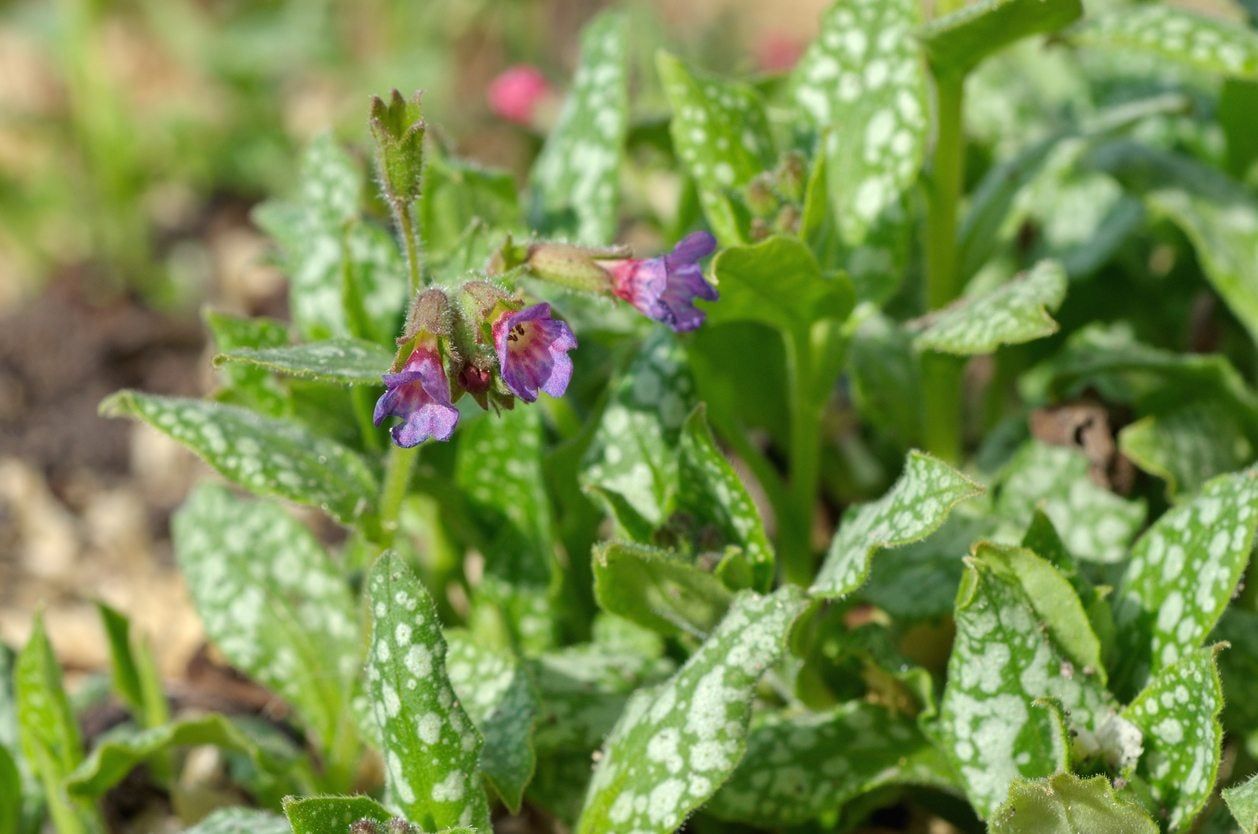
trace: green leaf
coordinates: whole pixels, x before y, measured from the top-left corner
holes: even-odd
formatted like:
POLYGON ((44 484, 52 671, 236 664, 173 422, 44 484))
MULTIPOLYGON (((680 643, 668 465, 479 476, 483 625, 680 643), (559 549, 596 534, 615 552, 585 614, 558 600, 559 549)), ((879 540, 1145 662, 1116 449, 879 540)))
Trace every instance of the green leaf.
POLYGON ((401 558, 388 551, 373 565, 367 580, 367 592, 374 620, 366 673, 367 688, 381 736, 390 792, 407 818, 429 831, 462 824, 489 831, 489 804, 480 780, 479 765, 483 740, 460 703, 446 672, 446 646, 434 601, 401 558))
POLYGON ((846 802, 885 785, 913 785, 955 790, 949 767, 942 754, 927 741, 913 719, 866 702, 849 702, 827 712, 795 715, 773 712, 759 714, 752 722, 743 762, 703 811, 721 819, 773 829, 803 824, 812 819, 836 813, 846 802))
POLYGON ((1224 790, 1222 794, 1224 800, 1236 821, 1240 827, 1243 834, 1255 834, 1258 830, 1258 775, 1254 775, 1243 783, 1224 790))
POLYGON ((1051 335, 1060 328, 1050 314, 1060 306, 1066 294, 1067 277, 1057 261, 1043 261, 1027 271, 983 296, 965 298, 920 320, 921 329, 913 343, 918 351, 933 351, 963 356, 990 353, 1003 345, 1021 344, 1051 335))
POLYGON ((1195 499, 1168 510, 1135 543, 1114 601, 1120 652, 1119 683, 1129 690, 1202 644, 1219 619, 1236 588, 1250 556, 1258 523, 1258 472, 1251 470, 1210 480, 1195 499))
POLYGON ((692 409, 694 385, 681 347, 676 336, 659 328, 647 340, 625 373, 612 387, 608 401, 583 462, 581 481, 585 487, 596 487, 617 494, 639 515, 655 528, 662 526, 668 515, 676 490, 678 466, 676 449, 684 422, 692 409))
POLYGON ((327 749, 346 731, 348 693, 360 661, 358 616, 348 587, 310 531, 273 503, 239 499, 222 487, 204 485, 198 488, 174 517, 172 530, 176 557, 210 639, 234 666, 288 700, 327 749))
POLYGON ((219 354, 214 357, 215 366, 249 365, 284 375, 317 381, 345 385, 362 385, 381 386, 381 375, 388 372, 393 359, 393 353, 375 344, 355 339, 333 339, 306 344, 254 349, 245 348, 219 354))
POLYGON ((1097 589, 1082 571, 1077 562, 1066 548, 1051 520, 1042 510, 1036 509, 1020 544, 1049 563, 1068 580, 1086 611, 1094 633, 1102 645, 1102 654, 1113 647, 1115 629, 1111 610, 1104 593, 1097 589))
POLYGON ((788 585, 768 597, 745 591, 739 595, 722 623, 670 680, 656 688, 637 693, 627 706, 607 742, 592 779, 577 829, 578 834, 629 831, 666 833, 676 830, 693 810, 703 804, 735 768, 744 753, 753 690, 763 671, 780 657, 788 630, 807 604, 800 590, 788 585))
POLYGON ((675 151, 698 188, 700 200, 709 223, 719 239, 727 245, 746 241, 747 210, 735 193, 772 165, 774 150, 763 103, 758 92, 750 85, 695 73, 676 57, 662 51, 656 55, 656 66, 672 110, 670 129, 675 151))
POLYGON ((668 636, 685 635, 705 637, 724 616, 731 602, 732 594, 716 576, 701 569, 681 555, 648 547, 617 542, 596 546, 593 557, 595 595, 601 608, 668 636))
MULTIPOLYGON (((849 351, 849 371, 855 405, 867 425, 890 436, 900 448, 908 448, 921 436, 920 363, 912 348, 911 335, 898 323, 876 311, 862 319, 851 340, 849 351)), ((951 593, 947 605, 951 608, 951 593)))
POLYGON ((377 488, 375 477, 362 459, 346 447, 285 421, 265 417, 237 407, 198 400, 150 395, 132 391, 121 391, 101 402, 100 411, 104 416, 137 418, 149 424, 188 447, 227 478, 260 495, 272 495, 319 507, 347 524, 364 514, 372 505, 377 488))
POLYGON ((1089 460, 1080 450, 1051 445, 1034 440, 1026 443, 1005 466, 998 477, 994 495, 996 512, 1022 531, 1029 524, 1037 508, 1043 511, 1053 523, 1069 552, 1083 561, 1111 563, 1121 560, 1129 543, 1144 523, 1145 507, 1142 501, 1129 501, 1093 483, 1089 476, 1089 460))
POLYGON ((966 74, 989 56, 1025 37, 1054 32, 1079 18, 1084 13, 1080 0, 979 0, 956 11, 935 19, 921 29, 920 36, 937 74, 966 74))
POLYGON ((609 12, 596 17, 582 33, 580 64, 558 121, 537 160, 532 173, 534 225, 547 235, 568 235, 577 242, 594 245, 610 243, 616 234, 620 168, 628 123, 627 55, 628 51, 627 18, 623 13, 609 12))
POLYGON ((162 752, 177 747, 209 745, 246 755, 254 766, 269 773, 298 780, 289 784, 299 784, 303 775, 308 781, 310 774, 294 749, 283 755, 280 750, 263 748, 223 715, 211 714, 150 728, 104 741, 93 749, 89 757, 70 774, 66 781, 67 788, 72 794, 83 797, 99 797, 124 779, 134 768, 162 752))
POLYGON ((370 796, 356 795, 352 796, 330 796, 286 797, 283 803, 283 809, 293 834, 346 834, 352 824, 363 819, 387 824, 396 817, 370 796))
POLYGON ((951 615, 964 566, 963 559, 975 542, 993 535, 993 521, 985 515, 972 515, 960 510, 952 513, 938 530, 924 539, 898 548, 892 556, 872 561, 868 580, 859 592, 859 598, 872 603, 888 613, 893 619, 911 621, 951 615))
POLYGON ((1134 701, 1123 710, 1123 715, 1144 733, 1144 751, 1135 771, 1146 780, 1163 819, 1171 832, 1186 830, 1212 793, 1219 767, 1222 732, 1218 719, 1223 703, 1223 695, 1214 659, 1215 647, 1184 651, 1179 660, 1161 668, 1134 701))
POLYGON ((138 635, 132 633, 130 623, 124 615, 102 602, 97 602, 97 608, 102 620, 109 648, 112 683, 115 691, 139 721, 147 728, 166 723, 169 715, 165 692, 151 651, 146 641, 138 635))
POLYGON ((787 335, 806 334, 813 323, 824 318, 842 322, 850 313, 855 301, 850 281, 844 276, 825 276, 810 249, 797 238, 774 236, 753 245, 732 247, 722 250, 713 262, 713 271, 718 282, 721 298, 710 307, 710 321, 712 325, 733 321, 755 321, 765 323, 787 335))
MULTIPOLYGON (((228 365, 220 368, 225 385, 216 395, 216 399, 230 403, 244 405, 269 416, 284 416, 290 409, 287 392, 266 370, 244 365, 228 365)), ((244 349, 272 348, 288 344, 287 328, 280 322, 265 318, 243 318, 207 309, 203 316, 206 325, 213 336, 216 351, 223 353, 244 349)))
POLYGON ((990 834, 1092 834, 1099 831, 1108 834, 1158 834, 1158 827, 1139 806, 1132 804, 1115 793, 1108 779, 1101 775, 1085 779, 1070 773, 1059 773, 1049 778, 1033 780, 1018 779, 1010 787, 1008 799, 996 811, 990 823, 990 834))
POLYGON ((1239 734, 1250 733, 1258 724, 1258 698, 1254 697, 1253 682, 1258 680, 1258 611, 1247 610, 1239 604, 1233 604, 1226 609, 1217 626, 1208 639, 1212 642, 1227 642, 1230 648, 1217 656, 1225 692, 1227 696, 1223 720, 1226 728, 1239 734))
POLYGON ((14 758, 7 748, 0 744, 0 834, 19 834, 21 829, 23 789, 22 780, 14 758))
POLYGON ((983 493, 983 488, 942 462, 921 452, 913 451, 908 456, 904 471, 893 487, 881 499, 850 510, 846 513, 810 593, 827 598, 843 597, 861 587, 868 576, 873 557, 880 550, 896 548, 922 539, 940 527, 957 503, 983 493))
POLYGON ((1168 496, 1194 493, 1210 478, 1239 468, 1254 459, 1254 448, 1239 421, 1218 403, 1191 402, 1165 413, 1147 416, 1124 427, 1117 436, 1120 452, 1141 469, 1164 480, 1168 496))
POLYGON ((519 811, 525 788, 533 776, 536 760, 533 745, 533 733, 540 707, 525 665, 511 654, 482 645, 464 631, 450 630, 445 634, 448 645, 446 668, 455 694, 484 739, 480 767, 495 789, 513 813, 519 811))
POLYGON ((1175 62, 1197 70, 1231 77, 1258 80, 1258 33, 1222 20, 1165 4, 1142 4, 1131 7, 1115 8, 1092 17, 1071 32, 1071 39, 1084 45, 1111 52, 1127 50, 1151 54, 1159 59, 1175 62))
POLYGON ((216 810, 196 825, 185 830, 182 834, 291 834, 292 830, 287 820, 282 816, 269 812, 240 807, 231 807, 216 810))
POLYGON ((1105 743, 1106 726, 1116 706, 1091 669, 1075 667, 1071 661, 1091 629, 1068 581, 1030 551, 982 543, 970 559, 956 600, 956 633, 937 727, 944 749, 952 761, 979 816, 989 817, 1004 800, 1014 779, 1049 776, 1066 766, 1068 739, 1058 708, 1071 719, 1070 732, 1105 743), (1069 637, 1067 647, 1058 641, 1069 637))
POLYGON ((0 746, 16 769, 18 789, 8 796, 18 805, 20 827, 13 830, 18 834, 35 830, 43 817, 43 803, 37 778, 22 754, 16 697, 12 672, 16 657, 13 651, 0 642, 0 746))
MULTIPOLYGON (((433 259, 444 260, 465 245, 470 231, 475 228, 496 233, 518 229, 522 224, 517 186, 513 175, 507 171, 482 167, 472 162, 431 152, 426 159, 423 193, 421 199, 422 236, 431 267, 433 259)), ((486 234, 478 265, 483 265, 488 258, 491 236, 500 238, 498 234, 486 234)))

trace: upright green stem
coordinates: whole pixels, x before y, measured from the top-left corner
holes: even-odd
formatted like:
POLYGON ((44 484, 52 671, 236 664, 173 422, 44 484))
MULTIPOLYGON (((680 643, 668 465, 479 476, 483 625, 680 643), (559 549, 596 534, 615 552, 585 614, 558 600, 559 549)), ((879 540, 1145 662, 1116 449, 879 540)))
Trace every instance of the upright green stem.
POLYGON ((819 432, 821 412, 814 385, 812 348, 805 335, 786 340, 787 355, 790 380, 790 408, 789 487, 790 505, 793 511, 790 517, 779 519, 779 535, 784 577, 789 582, 805 585, 812 581, 814 556, 811 545, 813 514, 819 480, 819 432))
MULTIPOLYGON (((963 100, 964 76, 948 74, 935 77, 937 131, 928 201, 926 249, 927 307, 932 310, 939 309, 955 299, 961 288, 957 254, 957 216, 963 181, 964 144, 963 123, 963 100)), ((923 397, 925 403, 924 440, 927 449, 945 460, 956 461, 960 458, 962 421, 961 361, 953 357, 927 353, 922 360, 923 397)))
POLYGON ((396 210, 398 229, 403 240, 409 271, 411 294, 417 293, 423 284, 422 273, 422 263, 420 259, 419 242, 416 236, 411 204, 404 203, 397 206, 396 210))
POLYGON ((379 545, 386 549, 392 546, 398 529, 398 520, 402 502, 407 492, 420 447, 404 448, 392 446, 387 459, 385 479, 381 493, 379 517, 379 545))

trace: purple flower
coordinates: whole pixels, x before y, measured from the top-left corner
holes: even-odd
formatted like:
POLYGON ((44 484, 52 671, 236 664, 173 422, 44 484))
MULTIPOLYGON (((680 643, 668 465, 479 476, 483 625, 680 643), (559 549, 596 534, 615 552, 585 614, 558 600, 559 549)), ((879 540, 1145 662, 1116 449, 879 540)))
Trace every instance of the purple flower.
POLYGON ((430 438, 448 441, 460 416, 450 400, 450 386, 435 345, 419 343, 399 371, 383 375, 383 380, 387 388, 376 404, 373 417, 374 424, 378 426, 389 416, 401 417, 403 421, 390 429, 394 442, 401 447, 413 447, 430 438))
POLYGON ((694 298, 716 301, 718 293, 704 277, 698 261, 712 253, 717 245, 714 237, 706 232, 695 232, 680 240, 670 254, 644 260, 630 259, 604 263, 612 277, 614 294, 627 301, 650 318, 662 322, 678 332, 694 330, 703 323, 706 314, 694 307, 694 298))
POLYGON ((567 352, 577 347, 576 339, 567 324, 551 317, 550 304, 541 303, 516 311, 506 311, 493 322, 492 330, 495 348, 499 359, 501 377, 506 386, 514 395, 527 402, 536 402, 539 389, 554 397, 562 396, 568 385, 572 374, 572 362, 567 352))

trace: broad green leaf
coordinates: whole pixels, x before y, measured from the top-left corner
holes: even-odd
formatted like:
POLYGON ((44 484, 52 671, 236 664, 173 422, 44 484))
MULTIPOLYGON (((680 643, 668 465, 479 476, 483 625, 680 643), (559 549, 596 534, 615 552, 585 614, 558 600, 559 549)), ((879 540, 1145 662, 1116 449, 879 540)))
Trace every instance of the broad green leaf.
POLYGON ((821 319, 844 321, 852 309, 854 298, 850 281, 844 276, 825 276, 812 252, 798 238, 775 236, 753 245, 732 247, 722 250, 713 262, 713 271, 719 284, 721 299, 710 306, 710 324, 743 320, 763 322, 787 335, 806 334, 813 323, 821 319))
POLYGON ((684 422, 692 409, 694 386, 682 349, 676 337, 660 328, 649 337, 625 373, 612 387, 608 401, 583 462, 582 484, 618 494, 639 515, 657 529, 664 524, 675 494, 678 468, 676 449, 684 422))
POLYGON ((1104 745, 1107 724, 1116 706, 1092 669, 1076 667, 1058 638, 1069 634, 1077 645, 1091 630, 1070 584, 1037 556, 1025 550, 980 544, 971 558, 957 598, 955 617, 957 632, 949 664, 937 731, 976 811, 986 818, 1003 802, 1014 779, 1046 777, 1065 767, 1070 740, 1057 709, 1070 717, 1070 732, 1104 745))
POLYGON ((1113 646, 1115 629, 1111 610, 1104 593, 1097 589, 1080 568, 1078 563, 1069 552, 1052 522, 1042 510, 1037 509, 1022 539, 1021 546, 1031 551, 1052 565, 1071 584, 1086 612, 1093 631, 1101 644, 1103 653, 1113 646))
POLYGON ((488 801, 480 779, 479 765, 483 740, 460 703, 446 673, 446 646, 434 601, 401 558, 389 551, 379 558, 368 575, 366 587, 373 618, 369 657, 366 671, 367 689, 381 737, 389 789, 406 817, 429 831, 463 824, 490 831, 488 801))
POLYGON ((274 503, 239 499, 222 487, 205 485, 198 488, 173 518, 172 533, 176 557, 209 637, 233 665, 289 701, 327 750, 347 730, 345 711, 360 659, 358 618, 349 589, 312 533, 274 503))
POLYGON ((1107 777, 1099 775, 1084 779, 1071 773, 1060 773, 1048 778, 1033 780, 1018 779, 1010 787, 1008 799, 996 811, 990 822, 990 834, 1091 834, 1102 832, 1106 834, 1158 834, 1158 827, 1139 806, 1133 804, 1116 794, 1107 777))
POLYGON ((632 544, 613 542, 596 547, 593 556, 595 595, 602 609, 669 636, 686 635, 705 637, 724 616, 731 602, 732 594, 718 578, 679 554, 632 544))
POLYGON ((147 641, 132 632, 131 625, 125 616, 103 602, 98 602, 97 606, 106 635, 110 655, 111 675, 114 690, 140 723, 149 727, 165 724, 169 716, 165 693, 155 661, 147 641))
POLYGON ((365 385, 380 386, 382 374, 388 372, 394 355, 384 348, 372 343, 354 339, 332 339, 307 344, 253 349, 245 348, 217 354, 214 360, 215 366, 249 365, 280 374, 317 381, 346 385, 365 385))
POLYGON ((1254 448, 1238 421, 1218 403, 1190 402, 1163 414, 1150 415, 1124 427, 1118 434, 1119 450, 1139 468, 1165 481, 1168 495, 1192 494, 1212 477, 1238 469, 1254 458, 1254 448))
POLYGON ((934 618, 951 614, 964 567, 963 560, 976 542, 992 535, 994 522, 983 514, 969 514, 960 510, 952 513, 938 530, 924 539, 896 549, 894 554, 873 561, 868 579, 859 592, 859 598, 872 603, 888 613, 893 619, 909 621, 934 618))
POLYGON ((1042 261, 1031 269, 990 292, 977 297, 968 297, 919 320, 922 329, 914 339, 914 347, 919 350, 964 355, 992 353, 1002 345, 1019 344, 1052 335, 1060 327, 1050 314, 1060 306, 1066 294, 1067 279, 1061 265, 1055 261, 1042 261))
POLYGON ((1115 619, 1119 635, 1120 663, 1116 677, 1121 685, 1131 689, 1202 644, 1219 619, 1238 584, 1252 549, 1258 521, 1258 471, 1250 470, 1210 480, 1195 499, 1168 510, 1135 544, 1115 597, 1115 619))
MULTIPOLYGON (((214 395, 217 400, 247 406, 269 416, 284 416, 290 409, 287 392, 266 370, 244 365, 229 365, 219 369, 225 386, 214 395)), ((266 318, 244 318, 208 309, 203 315, 205 323, 213 336, 215 349, 221 354, 242 349, 272 348, 286 345, 289 341, 286 327, 280 322, 266 318)))
POLYGON ((799 825, 817 817, 836 812, 851 799, 886 785, 913 785, 955 790, 949 767, 942 754, 927 741, 913 719, 869 703, 853 701, 827 712, 802 714, 762 713, 752 720, 744 760, 704 810, 717 818, 769 828, 799 825))
POLYGON ((445 633, 448 646, 446 667, 454 693, 484 738, 480 767, 502 799, 512 811, 518 813, 525 788, 533 775, 536 761, 533 745, 533 732, 540 707, 525 665, 509 653, 478 644, 466 631, 450 630, 445 633))
POLYGON ((150 395, 132 391, 121 391, 101 402, 100 413, 110 417, 133 417, 149 424, 188 447, 227 478, 260 495, 272 495, 319 507, 341 521, 350 523, 370 509, 377 489, 375 477, 364 461, 350 449, 286 421, 265 417, 241 408, 199 400, 150 395))
POLYGON ((98 797, 119 783, 136 767, 158 754, 176 747, 210 745, 246 755, 254 766, 266 772, 288 778, 290 786, 300 786, 312 777, 295 750, 284 751, 262 747, 223 715, 211 714, 150 728, 104 741, 94 748, 89 756, 67 777, 66 786, 72 794, 83 797, 98 797))
POLYGON ((868 577, 873 556, 879 551, 896 548, 923 539, 942 525, 957 503, 983 493, 983 488, 942 462, 928 455, 915 451, 909 454, 903 473, 892 488, 880 499, 850 510, 846 513, 810 593, 825 598, 843 597, 859 588, 868 577))
POLYGON ((1123 716, 1144 732, 1144 750, 1135 772, 1147 781, 1160 814, 1171 832, 1184 831, 1201 810, 1213 790, 1219 767, 1222 730, 1217 719, 1224 701, 1214 657, 1216 648, 1185 650, 1179 660, 1161 668, 1134 701, 1123 710, 1123 716))
POLYGON ((230 807, 216 810, 196 825, 184 830, 183 834, 291 834, 292 830, 287 820, 283 817, 270 812, 240 807, 230 807))
POLYGON ((1071 32, 1071 40, 1109 52, 1121 50, 1139 51, 1202 71, 1237 78, 1258 79, 1258 33, 1214 17, 1210 17, 1167 4, 1155 3, 1113 9, 1092 17, 1071 32))
POLYGON ((712 230, 726 244, 744 243, 746 239, 747 210, 735 193, 773 164, 774 150, 763 103, 757 91, 749 85, 692 72, 677 58, 661 50, 656 57, 656 66, 672 110, 670 130, 675 151, 698 188, 700 200, 712 230))
POLYGON ((507 171, 482 167, 471 162, 433 152, 426 154, 423 189, 420 204, 423 239, 431 270, 434 259, 442 260, 466 245, 470 229, 485 230, 478 266, 482 266, 488 258, 492 239, 501 245, 501 232, 518 229, 522 224, 517 187, 514 177, 507 171))
POLYGON ((357 795, 352 796, 328 796, 286 797, 283 803, 283 809, 293 834, 346 834, 352 824, 360 820, 369 820, 386 824, 396 817, 370 796, 357 795))
POLYGON ((700 406, 688 418, 681 435, 680 480, 678 499, 679 509, 700 519, 718 530, 724 543, 740 548, 751 571, 751 585, 757 590, 766 591, 772 583, 775 559, 761 518, 743 483, 717 445, 706 423, 704 406, 700 406))
POLYGON ((1084 13, 1080 0, 978 0, 950 13, 935 19, 921 29, 920 34, 936 73, 964 75, 989 56, 1025 37, 1054 32, 1079 18, 1084 13))
MULTIPOLYGON (((855 405, 868 426, 891 437, 900 448, 908 448, 921 437, 920 363, 912 348, 911 335, 897 322, 875 311, 862 319, 851 340, 849 351, 849 371, 855 405)), ((951 609, 951 593, 948 599, 948 608, 951 609)))
POLYGON ((1021 531, 1030 523, 1037 508, 1043 511, 1052 522, 1070 553, 1083 561, 1113 563, 1122 559, 1128 545, 1145 521, 1145 507, 1142 501, 1129 501, 1093 483, 1089 476, 1088 458, 1078 449, 1051 445, 1033 440, 1026 443, 1006 465, 998 477, 994 493, 996 512, 1021 531))
POLYGON ((580 64, 558 121, 535 164, 531 177, 533 192, 533 224, 548 234, 564 234, 584 244, 599 245, 610 243, 616 235, 620 168, 628 122, 627 62, 628 58, 627 18, 623 13, 607 12, 595 19, 582 33, 580 64))
POLYGON ((629 831, 668 833, 676 830, 693 810, 705 802, 736 767, 744 752, 754 687, 765 669, 780 657, 788 631, 807 603, 799 589, 788 586, 767 597, 746 591, 739 595, 722 623, 670 680, 653 689, 641 691, 630 701, 607 742, 592 779, 577 829, 578 834, 629 831))
POLYGON ((1222 794, 1224 800, 1240 828, 1243 834, 1255 834, 1258 830, 1258 775, 1254 775, 1243 783, 1224 790, 1222 794))

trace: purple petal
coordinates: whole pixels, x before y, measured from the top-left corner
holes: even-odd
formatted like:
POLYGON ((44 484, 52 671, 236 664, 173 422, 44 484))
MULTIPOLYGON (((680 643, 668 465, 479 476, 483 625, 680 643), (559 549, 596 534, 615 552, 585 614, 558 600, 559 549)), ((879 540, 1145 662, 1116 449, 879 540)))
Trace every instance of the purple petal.
POLYGON ((391 435, 399 446, 409 447, 417 445, 430 437, 445 440, 450 437, 458 419, 458 411, 451 405, 449 385, 438 353, 431 347, 420 347, 413 352, 402 369, 395 373, 385 374, 383 378, 387 389, 377 401, 373 414, 373 422, 379 426, 388 416, 402 417, 402 423, 392 428, 391 435))
POLYGON ((679 267, 684 264, 693 264, 715 251, 717 243, 713 235, 705 231, 697 231, 688 235, 676 244, 672 252, 665 256, 666 262, 670 270, 679 267))
POLYGON ((550 317, 550 307, 546 304, 539 304, 522 310, 503 314, 493 325, 495 348, 499 357, 501 376, 506 386, 514 395, 527 402, 536 401, 539 390, 559 397, 566 389, 573 367, 566 351, 574 349, 578 343, 567 324, 550 317))

